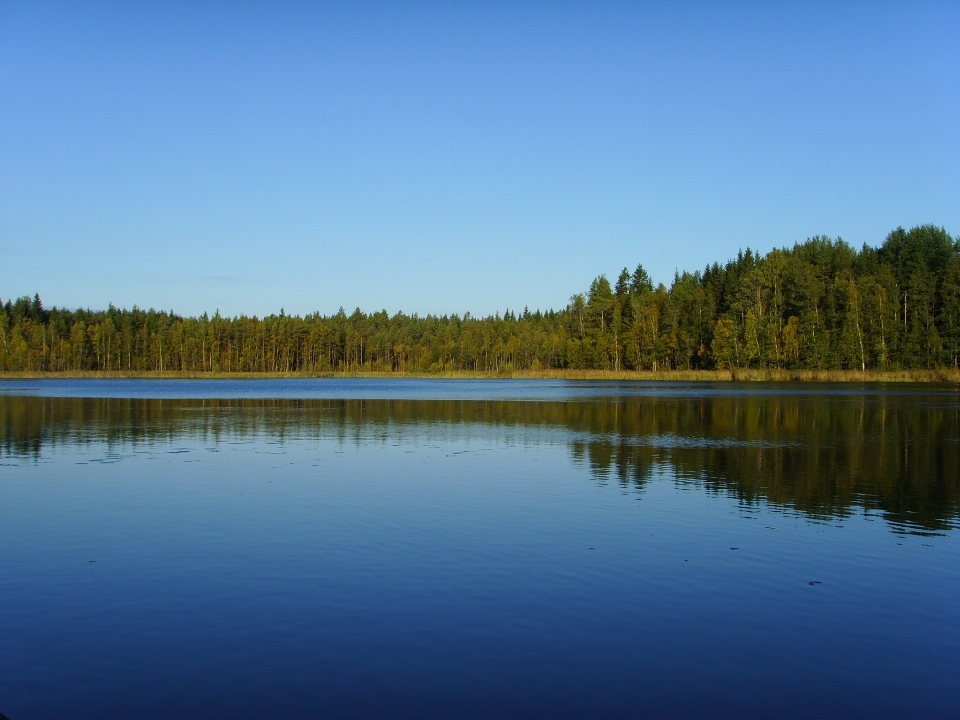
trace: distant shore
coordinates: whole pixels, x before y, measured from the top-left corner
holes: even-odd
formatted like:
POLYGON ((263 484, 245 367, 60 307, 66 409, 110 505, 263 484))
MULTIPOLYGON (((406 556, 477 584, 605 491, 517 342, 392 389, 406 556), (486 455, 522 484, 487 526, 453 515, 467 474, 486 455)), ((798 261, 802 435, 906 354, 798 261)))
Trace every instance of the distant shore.
POLYGON ((453 371, 414 373, 359 371, 316 373, 293 372, 259 373, 139 371, 0 372, 0 380, 33 379, 282 379, 335 378, 504 379, 614 380, 635 381, 716 382, 794 382, 941 383, 960 383, 960 370, 948 368, 927 370, 858 371, 854 370, 787 370, 763 369, 645 371, 559 370, 492 372, 453 371))

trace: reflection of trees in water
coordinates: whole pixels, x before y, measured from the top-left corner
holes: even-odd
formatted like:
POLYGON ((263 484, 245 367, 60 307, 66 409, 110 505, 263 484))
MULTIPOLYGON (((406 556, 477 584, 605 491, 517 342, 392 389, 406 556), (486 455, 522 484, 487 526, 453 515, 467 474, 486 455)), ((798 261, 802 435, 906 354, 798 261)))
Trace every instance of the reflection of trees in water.
POLYGON ((955 526, 960 505, 960 411, 955 401, 937 402, 915 395, 815 397, 765 395, 745 398, 717 397, 701 400, 640 401, 622 404, 620 431, 574 441, 572 455, 602 477, 615 478, 625 486, 642 487, 661 466, 669 469, 679 482, 697 483, 710 491, 732 495, 744 503, 768 502, 816 517, 844 517, 856 507, 879 511, 895 525, 940 531, 955 526))
POLYGON ((931 531, 955 527, 960 503, 960 406, 954 394, 917 393, 792 395, 772 393, 740 396, 678 397, 638 397, 584 402, 284 400, 163 400, 0 397, 0 454, 38 457, 47 447, 90 442, 125 443, 172 441, 185 435, 211 441, 259 436, 335 438, 365 444, 379 437, 395 442, 415 438, 469 438, 484 427, 559 431, 569 442, 573 457, 600 480, 642 487, 661 466, 680 482, 696 483, 713 492, 729 494, 746 503, 766 502, 817 517, 843 517, 857 508, 880 510, 895 525, 931 531))
POLYGON ((849 516, 855 507, 881 511, 889 521, 908 527, 942 531, 956 526, 958 514, 958 443, 946 452, 934 442, 897 443, 864 441, 864 447, 857 450, 842 442, 834 446, 775 447, 754 445, 699 447, 636 445, 628 441, 617 443, 606 440, 583 440, 572 443, 573 457, 605 481, 615 479, 624 487, 642 488, 654 475, 659 467, 667 468, 679 483, 696 484, 711 492, 730 495, 747 504, 767 502, 780 507, 789 507, 809 516, 828 518, 849 516), (905 457, 912 454, 914 458, 909 465, 905 457))

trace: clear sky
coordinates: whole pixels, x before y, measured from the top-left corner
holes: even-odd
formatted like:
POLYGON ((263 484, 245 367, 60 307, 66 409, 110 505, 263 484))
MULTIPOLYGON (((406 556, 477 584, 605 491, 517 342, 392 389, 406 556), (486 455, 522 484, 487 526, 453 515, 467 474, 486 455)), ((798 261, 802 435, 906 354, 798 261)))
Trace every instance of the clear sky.
POLYGON ((642 262, 655 280, 670 283, 674 272, 728 259, 747 246, 764 251, 821 233, 875 246, 895 227, 932 222, 960 234, 960 3, 594 3, 116 3, 63 4, 0 1, 0 299, 39 292, 47 305, 157 307, 192 314, 219 309, 225 314, 353 310, 483 314, 511 309, 561 307, 597 275, 642 262))

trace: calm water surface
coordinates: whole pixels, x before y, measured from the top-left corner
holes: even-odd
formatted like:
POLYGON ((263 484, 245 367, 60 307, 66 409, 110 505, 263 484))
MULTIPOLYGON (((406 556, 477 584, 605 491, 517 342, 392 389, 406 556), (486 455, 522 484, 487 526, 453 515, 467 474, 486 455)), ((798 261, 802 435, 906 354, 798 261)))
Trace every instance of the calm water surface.
POLYGON ((956 386, 829 386, 413 380, 119 381, 6 381, 0 385, 0 711, 13 718, 395 717, 960 717, 960 394, 956 386))

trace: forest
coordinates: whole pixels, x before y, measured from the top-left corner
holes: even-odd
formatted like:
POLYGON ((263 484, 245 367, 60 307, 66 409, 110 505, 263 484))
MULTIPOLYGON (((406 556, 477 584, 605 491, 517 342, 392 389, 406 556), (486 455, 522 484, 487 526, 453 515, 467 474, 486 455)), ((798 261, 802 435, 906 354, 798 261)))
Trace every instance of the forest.
POLYGON ((173 312, 109 307, 105 310, 45 308, 37 295, 0 303, 0 372, 218 372, 295 373, 368 372, 423 373, 459 371, 508 373, 515 371, 570 370, 817 369, 879 370, 957 368, 960 364, 960 239, 933 224, 892 231, 878 248, 864 245, 859 251, 842 240, 820 236, 762 255, 748 249, 724 264, 714 262, 702 271, 677 273, 669 287, 653 283, 642 265, 623 269, 613 282, 601 274, 561 310, 512 311, 485 317, 352 311, 329 315, 220 316, 181 317, 173 312))

